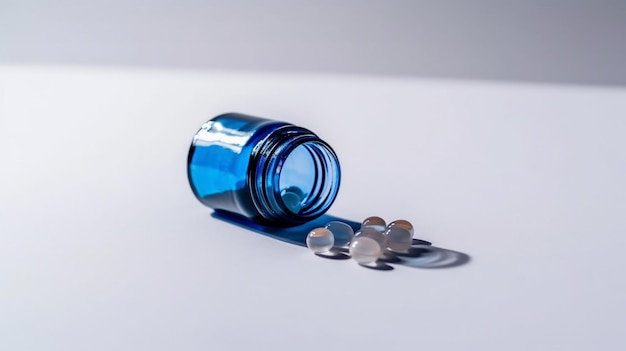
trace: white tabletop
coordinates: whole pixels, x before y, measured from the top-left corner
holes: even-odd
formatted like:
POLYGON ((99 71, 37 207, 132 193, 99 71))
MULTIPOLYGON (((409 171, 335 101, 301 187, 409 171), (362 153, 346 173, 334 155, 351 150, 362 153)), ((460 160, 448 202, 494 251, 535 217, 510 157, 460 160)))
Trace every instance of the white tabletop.
POLYGON ((626 185, 626 89, 343 76, 254 74, 233 72, 140 70, 84 67, 0 66, 0 350, 378 350, 390 348, 439 350, 624 350, 626 319, 626 185), (351 260, 330 260, 315 256, 305 248, 217 220, 193 197, 186 180, 186 153, 192 136, 203 121, 220 113, 233 111, 283 120, 311 129, 336 149, 342 165, 342 186, 330 214, 357 221, 371 215, 413 221, 417 237, 471 258, 447 268, 431 268, 423 256, 410 264, 389 264, 394 270, 378 271, 361 267, 351 260))

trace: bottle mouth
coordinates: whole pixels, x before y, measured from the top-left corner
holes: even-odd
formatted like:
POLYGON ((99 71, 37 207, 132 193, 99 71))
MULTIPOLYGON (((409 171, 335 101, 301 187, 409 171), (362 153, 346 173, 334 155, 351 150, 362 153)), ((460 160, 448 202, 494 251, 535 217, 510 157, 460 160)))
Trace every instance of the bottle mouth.
POLYGON ((254 204, 261 215, 265 220, 275 225, 291 225, 304 223, 320 216, 329 208, 336 198, 340 181, 340 169, 337 156, 330 146, 308 130, 290 125, 280 128, 273 132, 255 147, 251 156, 249 184, 254 204))

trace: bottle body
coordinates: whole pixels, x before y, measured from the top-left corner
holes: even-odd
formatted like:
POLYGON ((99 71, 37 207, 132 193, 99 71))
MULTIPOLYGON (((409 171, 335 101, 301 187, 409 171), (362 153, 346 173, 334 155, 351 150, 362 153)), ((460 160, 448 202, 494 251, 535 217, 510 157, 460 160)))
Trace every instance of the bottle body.
POLYGON ((193 138, 188 157, 188 178, 193 192, 202 203, 218 211, 223 211, 242 216, 259 223, 281 226, 298 225, 318 217, 327 211, 337 195, 340 179, 339 161, 331 147, 310 131, 287 123, 235 113, 230 113, 215 117, 204 124, 193 138))

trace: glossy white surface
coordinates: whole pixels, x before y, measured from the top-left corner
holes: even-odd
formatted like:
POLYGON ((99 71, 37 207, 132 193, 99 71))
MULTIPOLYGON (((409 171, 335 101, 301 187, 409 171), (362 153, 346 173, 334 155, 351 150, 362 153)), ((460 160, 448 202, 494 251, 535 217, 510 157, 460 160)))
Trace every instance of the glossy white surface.
POLYGON ((257 349, 294 350, 377 350, 397 348, 433 350, 624 350, 623 328, 626 323, 626 281, 624 277, 626 237, 626 89, 616 89, 333 76, 267 75, 189 71, 122 70, 101 68, 1 66, 0 81, 0 350, 248 350, 257 349), (329 260, 312 255, 306 247, 292 245, 213 219, 188 188, 185 170, 186 152, 192 135, 206 119, 229 110, 282 119, 313 130, 335 148, 342 163, 342 189, 330 213, 357 221, 373 213, 389 219, 404 218, 415 224, 415 236, 471 256, 471 262, 454 268, 424 269, 396 265, 394 271, 367 270, 348 260, 329 260), (319 327, 324 329, 324 342, 311 342, 319 327))

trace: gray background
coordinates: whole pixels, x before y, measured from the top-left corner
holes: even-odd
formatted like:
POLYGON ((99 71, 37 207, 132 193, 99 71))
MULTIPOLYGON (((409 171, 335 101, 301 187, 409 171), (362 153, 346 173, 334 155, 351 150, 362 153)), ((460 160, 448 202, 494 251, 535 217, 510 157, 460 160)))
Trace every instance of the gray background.
POLYGON ((626 44, 626 1, 373 1, 369 0, 325 1, 268 1, 118 0, 98 2, 68 0, 56 1, 36 0, 32 1, 0 0, 0 62, 15 63, 96 64, 188 68, 392 75, 584 84, 626 85, 626 44))

